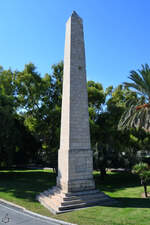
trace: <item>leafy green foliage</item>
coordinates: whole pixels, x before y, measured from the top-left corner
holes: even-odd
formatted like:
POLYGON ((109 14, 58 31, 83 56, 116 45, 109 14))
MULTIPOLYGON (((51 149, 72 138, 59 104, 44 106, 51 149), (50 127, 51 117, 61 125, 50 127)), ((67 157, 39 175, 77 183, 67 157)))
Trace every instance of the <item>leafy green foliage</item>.
POLYGON ((140 164, 136 164, 133 168, 133 173, 138 174, 141 180, 141 184, 143 184, 145 193, 145 197, 148 197, 147 192, 147 184, 150 180, 150 170, 148 166, 148 164, 144 163, 138 163, 140 164))
MULTIPOLYGON (((59 148, 60 124, 62 91, 63 63, 62 61, 52 66, 52 74, 46 73, 42 78, 33 63, 26 64, 22 71, 17 71, 5 70, 0 66, 0 124, 1 128, 0 139, 1 144, 0 151, 1 157, 6 161, 10 160, 9 164, 19 162, 19 158, 25 158, 25 161, 45 163, 52 167, 57 169, 57 152, 59 148)), ((101 83, 88 80, 87 85, 89 105, 89 111, 91 134, 91 141, 94 152, 94 167, 99 170, 109 167, 115 167, 122 166, 130 168, 136 163, 136 152, 141 149, 144 150, 149 150, 150 139, 150 135, 143 130, 139 129, 129 128, 130 122, 133 118, 130 114, 134 113, 138 119, 140 113, 141 122, 143 120, 143 124, 149 124, 148 113, 149 115, 149 107, 143 107, 135 111, 137 106, 137 102, 141 101, 140 104, 149 103, 145 94, 141 98, 144 88, 140 93, 130 89, 127 84, 125 86, 119 85, 115 88, 109 86, 105 91, 101 83), (118 123, 120 120, 121 125, 127 128, 123 130, 118 130, 118 123), (124 121, 123 117, 127 111, 128 115, 124 121), (144 114, 147 118, 147 123, 142 116, 144 114), (130 108, 130 110, 125 110, 130 108)), ((149 66, 141 67, 145 72, 143 76, 143 80, 148 81, 146 77, 149 72, 149 66)), ((137 76, 132 70, 132 80, 138 80, 137 76)))
POLYGON ((132 89, 132 93, 136 93, 137 97, 128 104, 128 101, 126 105, 126 110, 120 119, 119 128, 123 128, 136 127, 146 129, 144 130, 149 131, 150 123, 150 74, 150 68, 148 64, 142 65, 142 69, 137 71, 132 70, 130 73, 129 78, 132 82, 124 82, 125 86, 132 89))
POLYGON ((115 89, 111 86, 106 89, 104 93, 105 97, 105 104, 102 104, 103 108, 96 118, 95 123, 95 127, 98 128, 93 130, 97 132, 96 133, 94 143, 92 141, 94 152, 94 165, 96 169, 106 168, 111 167, 116 167, 114 168, 121 167, 130 168, 137 162, 136 153, 139 148, 139 139, 135 135, 135 130, 128 129, 124 130, 118 130, 118 125, 120 118, 122 114, 126 108, 126 104, 129 100, 133 100, 136 98, 136 94, 131 92, 130 90, 122 85, 118 85, 115 89))

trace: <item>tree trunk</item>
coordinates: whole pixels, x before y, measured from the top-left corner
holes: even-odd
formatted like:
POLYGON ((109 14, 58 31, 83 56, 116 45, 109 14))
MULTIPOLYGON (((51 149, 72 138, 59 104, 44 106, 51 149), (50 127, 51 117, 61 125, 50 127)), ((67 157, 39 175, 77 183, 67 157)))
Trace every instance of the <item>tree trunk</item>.
POLYGON ((145 197, 147 198, 148 197, 147 192, 147 185, 145 184, 143 184, 144 188, 145 197))
POLYGON ((100 170, 101 174, 101 179, 104 180, 104 178, 106 175, 106 169, 105 168, 101 168, 100 170))

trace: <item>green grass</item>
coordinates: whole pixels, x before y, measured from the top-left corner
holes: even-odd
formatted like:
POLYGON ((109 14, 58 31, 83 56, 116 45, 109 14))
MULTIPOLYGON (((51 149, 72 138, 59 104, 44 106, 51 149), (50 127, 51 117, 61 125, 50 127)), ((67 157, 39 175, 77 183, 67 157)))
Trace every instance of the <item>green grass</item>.
POLYGON ((98 206, 74 211, 69 213, 61 214, 56 216, 52 214, 35 200, 35 196, 41 192, 55 185, 55 181, 56 179, 55 174, 47 170, 23 170, 19 171, 15 170, 13 171, 0 171, 0 198, 10 201, 40 214, 63 220, 81 225, 146 225, 150 224, 150 199, 142 199, 141 194, 143 191, 143 187, 141 187, 139 179, 134 175, 125 172, 119 173, 114 173, 108 174, 104 182, 101 181, 98 173, 94 173, 97 188, 103 191, 111 197, 116 199, 118 203, 113 206, 98 206))

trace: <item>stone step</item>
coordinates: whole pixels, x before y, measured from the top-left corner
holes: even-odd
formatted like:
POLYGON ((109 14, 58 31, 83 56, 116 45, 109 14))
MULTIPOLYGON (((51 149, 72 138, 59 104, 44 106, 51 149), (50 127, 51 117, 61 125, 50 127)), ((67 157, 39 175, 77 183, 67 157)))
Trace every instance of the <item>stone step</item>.
POLYGON ((54 198, 53 200, 48 197, 47 197, 43 195, 41 196, 40 196, 38 200, 45 206, 50 208, 51 210, 51 206, 56 212, 58 209, 58 205, 61 205, 61 203, 56 201, 54 198))
POLYGON ((66 195, 65 193, 66 197, 73 196, 79 196, 88 195, 96 193, 100 193, 100 191, 96 189, 92 190, 91 190, 79 192, 66 193, 66 195))
POLYGON ((88 197, 88 195, 76 196, 72 196, 64 198, 60 197, 62 196, 54 195, 48 195, 47 192, 44 192, 40 195, 41 199, 45 199, 47 202, 52 203, 50 202, 55 202, 57 206, 59 203, 61 206, 65 206, 74 205, 81 203, 86 203, 95 202, 100 201, 98 202, 108 200, 108 195, 107 197, 104 193, 100 193, 100 191, 98 194, 94 193, 93 196, 91 193, 88 197))
POLYGON ((97 202, 108 200, 108 198, 104 196, 100 198, 90 198, 82 199, 80 198, 76 200, 64 201, 61 203, 61 206, 65 206, 74 205, 82 203, 90 203, 95 202, 99 201, 97 202))
POLYGON ((64 205, 63 207, 62 203, 60 207, 59 205, 58 209, 59 211, 63 211, 73 209, 86 207, 91 206, 95 206, 101 204, 99 203, 103 203, 103 205, 107 204, 107 201, 110 205, 110 200, 106 199, 104 199, 101 201, 98 199, 94 201, 89 201, 76 204, 73 204, 73 203, 70 205, 64 205))
POLYGON ((91 191, 89 195, 85 194, 75 196, 73 195, 67 196, 69 197, 64 197, 65 195, 60 194, 56 194, 55 192, 55 194, 45 191, 47 192, 42 193, 51 199, 56 199, 58 201, 72 201, 76 200, 81 201, 85 201, 87 199, 104 199, 106 195, 104 193, 100 192, 96 192, 92 193, 91 194, 91 191))
POLYGON ((53 202, 56 206, 56 208, 58 204, 61 205, 62 199, 61 198, 57 198, 57 197, 52 195, 49 197, 50 196, 45 196, 44 194, 40 196, 40 199, 42 199, 46 202, 50 204, 53 202))
MULTIPOLYGON (((48 191, 43 191, 45 192, 41 193, 42 195, 51 199, 54 199, 60 201, 73 201, 77 200, 82 201, 80 200, 84 201, 88 199, 88 200, 93 199, 93 200, 96 199, 103 199, 107 196, 102 192, 98 192, 100 191, 94 192, 93 193, 91 192, 87 195, 88 194, 83 194, 83 191, 81 196, 81 194, 77 195, 73 195, 75 194, 65 197, 67 196, 60 193, 61 194, 59 194, 48 191)), ((107 197, 108 199, 108 196, 107 197)))
POLYGON ((92 195, 92 193, 88 195, 79 195, 73 196, 75 195, 71 196, 65 197, 63 198, 66 202, 67 201, 78 199, 83 199, 81 200, 88 199, 103 198, 106 196, 104 193, 99 192, 97 193, 93 193, 92 195))
POLYGON ((60 194, 64 196, 64 197, 67 196, 65 197, 74 196, 87 195, 96 193, 100 193, 100 191, 96 189, 92 190, 78 192, 74 192, 64 193, 57 187, 53 187, 52 189, 49 189, 45 192, 49 192, 51 194, 60 194))
POLYGON ((49 209, 52 213, 57 214, 55 213, 59 211, 57 206, 53 203, 51 204, 45 200, 43 199, 39 199, 39 201, 42 205, 48 209, 49 209))
POLYGON ((61 204, 57 202, 57 201, 53 199, 53 201, 47 197, 41 198, 39 200, 43 205, 52 211, 52 207, 54 209, 54 213, 60 213, 65 212, 69 211, 68 212, 74 209, 88 207, 88 206, 101 205, 101 204, 104 205, 109 205, 114 204, 114 201, 109 199, 108 197, 107 199, 107 195, 105 199, 98 199, 93 201, 91 200, 92 201, 82 202, 78 203, 74 201, 75 202, 69 202, 69 205, 68 202, 63 202, 61 204), (64 204, 66 203, 66 205, 64 204))
POLYGON ((63 197, 67 196, 64 194, 66 193, 62 193, 59 189, 55 187, 56 188, 48 189, 47 192, 49 195, 55 195, 63 197))
POLYGON ((48 190, 46 191, 45 191, 38 196, 37 195, 37 200, 51 211, 54 213, 60 213, 67 212, 71 211, 75 209, 93 206, 98 205, 112 205, 116 204, 116 201, 105 194, 104 193, 97 190, 98 191, 87 191, 83 193, 83 192, 70 193, 67 195, 63 193, 57 192, 57 194, 55 189, 53 189, 52 192, 48 190))
POLYGON ((81 192, 67 193, 66 194, 61 192, 58 188, 53 188, 55 189, 48 189, 48 190, 43 192, 44 194, 48 196, 51 195, 55 195, 60 196, 60 197, 65 199, 66 200, 70 198, 74 198, 75 199, 81 196, 85 197, 88 196, 101 195, 105 195, 104 193, 99 191, 100 190, 93 190, 81 192))

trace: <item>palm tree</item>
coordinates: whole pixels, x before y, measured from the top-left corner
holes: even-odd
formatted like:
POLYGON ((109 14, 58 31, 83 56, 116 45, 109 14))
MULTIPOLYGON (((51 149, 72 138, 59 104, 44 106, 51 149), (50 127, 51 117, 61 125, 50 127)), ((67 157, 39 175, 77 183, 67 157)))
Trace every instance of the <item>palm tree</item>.
POLYGON ((137 174, 140 178, 142 186, 143 184, 145 196, 147 199, 148 195, 147 190, 147 185, 150 180, 150 171, 148 165, 145 163, 141 163, 134 165, 132 172, 135 174, 137 174))
POLYGON ((137 98, 131 101, 126 102, 127 109, 126 110, 121 117, 118 127, 121 129, 124 128, 134 127, 138 128, 142 128, 147 131, 150 131, 150 68, 148 64, 144 64, 146 65, 142 65, 142 69, 136 71, 132 70, 130 73, 129 78, 132 82, 124 82, 124 85, 129 88, 131 88, 131 91, 135 92, 137 94, 137 98))

